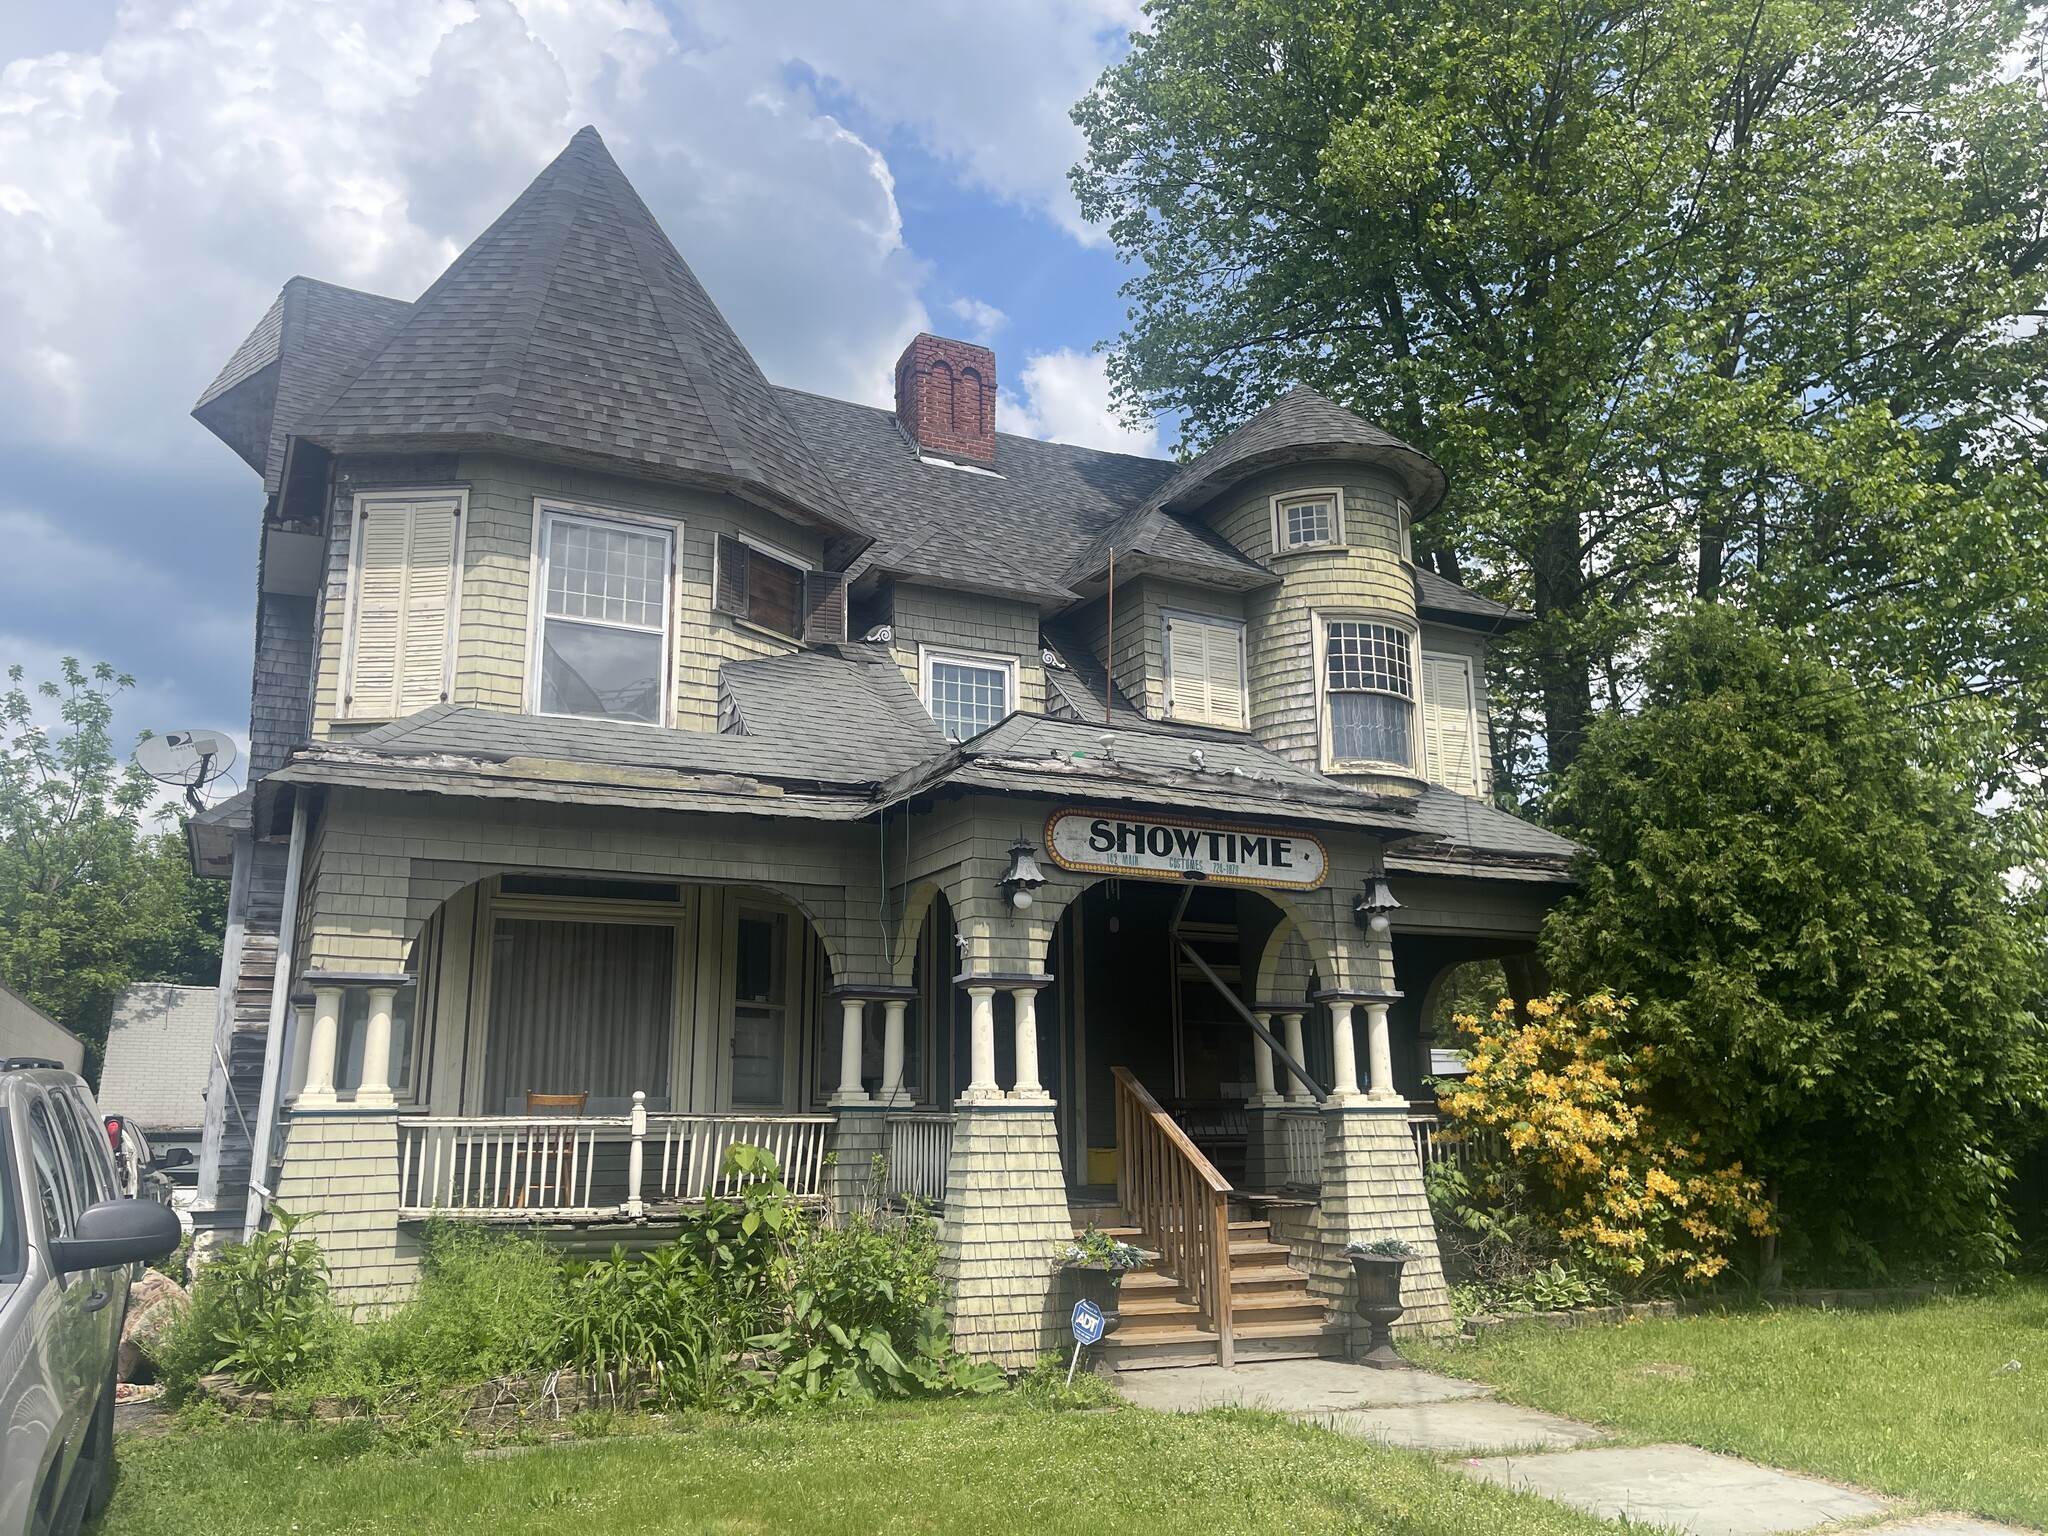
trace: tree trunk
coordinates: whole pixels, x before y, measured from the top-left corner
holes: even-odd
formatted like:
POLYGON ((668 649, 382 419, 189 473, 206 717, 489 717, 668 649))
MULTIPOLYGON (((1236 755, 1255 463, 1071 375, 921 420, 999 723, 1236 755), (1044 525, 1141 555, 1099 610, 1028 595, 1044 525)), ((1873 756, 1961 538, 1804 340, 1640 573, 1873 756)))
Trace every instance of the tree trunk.
POLYGON ((1585 586, 1582 566, 1579 521, 1575 514, 1559 513, 1542 532, 1532 570, 1532 597, 1541 628, 1534 668, 1542 698, 1548 768, 1553 777, 1569 769, 1592 721, 1593 703, 1590 670, 1578 633, 1584 616, 1585 586))

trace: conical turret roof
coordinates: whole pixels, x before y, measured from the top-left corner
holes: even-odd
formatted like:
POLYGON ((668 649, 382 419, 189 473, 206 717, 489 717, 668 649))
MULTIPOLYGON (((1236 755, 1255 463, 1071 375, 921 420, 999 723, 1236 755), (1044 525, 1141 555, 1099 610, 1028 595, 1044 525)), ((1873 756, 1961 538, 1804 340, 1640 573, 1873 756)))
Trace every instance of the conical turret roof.
POLYGON ((332 450, 517 445, 559 458, 651 472, 730 489, 841 533, 862 532, 793 426, 760 370, 592 129, 587 126, 420 298, 389 343, 299 432, 332 450))

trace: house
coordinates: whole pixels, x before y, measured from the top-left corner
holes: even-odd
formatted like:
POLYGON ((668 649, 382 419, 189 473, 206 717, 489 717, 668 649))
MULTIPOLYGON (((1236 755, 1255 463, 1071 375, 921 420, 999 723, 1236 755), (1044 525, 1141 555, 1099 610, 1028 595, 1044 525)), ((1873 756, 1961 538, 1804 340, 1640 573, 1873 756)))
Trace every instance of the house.
POLYGON ((1444 491, 1430 458, 1309 389, 1294 390, 1186 464, 1057 445, 999 432, 993 354, 957 339, 917 336, 897 364, 893 410, 771 386, 589 128, 413 302, 292 278, 193 412, 263 478, 249 790, 191 824, 196 868, 232 881, 216 1068, 200 1193, 257 1221, 266 1195, 316 1218, 342 1296, 391 1297, 414 1273, 418 1223, 435 1212, 602 1237, 702 1196, 735 1141, 769 1146, 800 1194, 848 1198, 880 1162, 889 1193, 938 1201, 957 1339, 983 1358, 1035 1359, 1059 1322, 1047 1254, 1076 1218, 1140 1225, 1159 1250, 1156 1342, 1226 1357, 1345 1346, 1351 1238, 1411 1239, 1410 1319, 1448 1317, 1410 1119, 1429 1057, 1420 1022, 1433 978, 1463 960, 1524 952, 1566 879, 1570 845, 1491 806, 1485 704, 1488 639, 1526 620, 1414 563, 1409 531, 1444 491))
POLYGON ((71 1072, 82 1072, 87 1052, 85 1042, 11 990, 0 985, 0 1060, 24 1058, 55 1062, 71 1072))
MULTIPOLYGON (((219 1006, 219 988, 148 982, 130 984, 115 1001, 96 1099, 104 1113, 122 1116, 142 1131, 156 1154, 183 1147, 196 1159, 200 1155, 219 1006)), ((196 1162, 166 1171, 173 1184, 189 1188, 196 1183, 196 1162)))

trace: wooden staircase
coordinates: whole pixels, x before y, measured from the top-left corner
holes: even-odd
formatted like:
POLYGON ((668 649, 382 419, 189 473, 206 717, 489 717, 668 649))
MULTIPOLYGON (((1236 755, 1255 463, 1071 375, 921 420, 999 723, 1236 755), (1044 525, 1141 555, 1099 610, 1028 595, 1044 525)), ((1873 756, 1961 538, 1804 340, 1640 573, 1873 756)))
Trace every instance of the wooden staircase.
MULTIPOLYGON (((1326 1305, 1309 1291, 1306 1274, 1292 1265, 1288 1248, 1272 1240, 1267 1221, 1233 1219, 1230 1224, 1230 1305, 1234 1355, 1237 1361, 1310 1358, 1340 1346, 1342 1329, 1331 1326, 1326 1305)), ((1119 1371, 1216 1363, 1220 1338, 1178 1278, 1150 1264, 1125 1276, 1120 1289, 1120 1325, 1102 1344, 1103 1361, 1119 1371)), ((1122 1224, 1104 1227, 1097 1219, 1101 1230, 1153 1252, 1156 1246, 1139 1227, 1122 1224)))
POLYGON ((1126 1069, 1114 1068, 1120 1150, 1118 1206, 1105 1230, 1158 1256, 1152 1263, 1125 1276, 1120 1291, 1120 1325, 1103 1344, 1105 1361, 1120 1369, 1310 1357, 1336 1342, 1325 1305, 1309 1292, 1306 1275, 1292 1266, 1290 1250, 1272 1239, 1269 1222, 1257 1218, 1126 1069))

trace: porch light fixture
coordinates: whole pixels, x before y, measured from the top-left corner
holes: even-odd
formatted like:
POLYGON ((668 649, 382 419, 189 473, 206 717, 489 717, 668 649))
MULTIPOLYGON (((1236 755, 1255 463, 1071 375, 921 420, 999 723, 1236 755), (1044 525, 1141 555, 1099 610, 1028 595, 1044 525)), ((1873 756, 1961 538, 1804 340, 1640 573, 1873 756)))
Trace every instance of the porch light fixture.
POLYGON ((1032 904, 1034 891, 1044 883, 1044 878, 1035 860, 1032 845, 1021 837, 1009 850, 1011 861, 1008 869, 997 883, 1012 906, 1021 912, 1032 904))
POLYGON ((1366 890, 1354 901, 1353 912, 1362 932, 1377 937, 1387 935, 1392 925, 1388 914, 1402 906, 1390 891, 1384 874, 1373 874, 1366 883, 1366 890))

